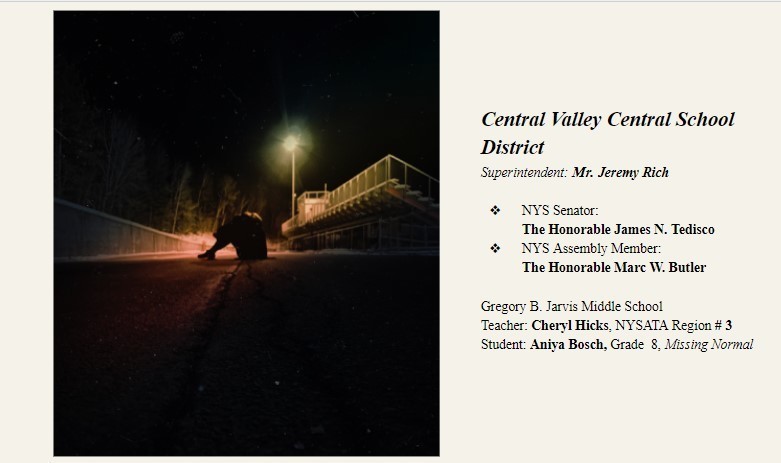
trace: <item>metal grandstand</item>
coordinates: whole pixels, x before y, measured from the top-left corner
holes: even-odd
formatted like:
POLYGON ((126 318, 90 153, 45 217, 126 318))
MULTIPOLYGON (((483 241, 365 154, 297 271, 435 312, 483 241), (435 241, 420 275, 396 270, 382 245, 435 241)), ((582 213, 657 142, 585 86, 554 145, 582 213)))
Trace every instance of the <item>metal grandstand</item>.
POLYGON ((335 248, 358 249, 436 249, 439 243, 439 181, 419 169, 392 155, 387 155, 333 191, 307 191, 297 197, 297 214, 282 224, 282 234, 287 238, 289 249, 324 249, 335 248))

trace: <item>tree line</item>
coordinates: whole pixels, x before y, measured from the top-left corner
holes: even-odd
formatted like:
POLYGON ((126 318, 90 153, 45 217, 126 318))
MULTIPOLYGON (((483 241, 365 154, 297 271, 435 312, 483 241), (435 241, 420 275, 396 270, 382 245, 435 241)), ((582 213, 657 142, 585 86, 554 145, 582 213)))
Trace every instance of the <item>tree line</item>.
MULTIPOLYGON (((145 137, 131 115, 103 111, 94 105, 77 72, 66 64, 56 63, 54 123, 54 193, 57 197, 164 231, 178 234, 211 232, 231 217, 247 209, 269 214, 268 205, 262 188, 255 188, 250 191, 243 190, 232 176, 214 173, 206 166, 195 166, 172 158, 161 143, 145 137)), ((273 237, 280 222, 287 217, 264 217, 267 229, 273 237)))

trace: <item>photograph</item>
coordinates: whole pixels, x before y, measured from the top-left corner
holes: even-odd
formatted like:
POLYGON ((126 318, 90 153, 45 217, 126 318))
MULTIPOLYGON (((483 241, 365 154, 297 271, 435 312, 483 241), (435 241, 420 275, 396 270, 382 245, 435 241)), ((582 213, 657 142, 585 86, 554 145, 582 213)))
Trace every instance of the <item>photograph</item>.
POLYGON ((53 11, 53 456, 440 456, 440 16, 438 11, 53 11))

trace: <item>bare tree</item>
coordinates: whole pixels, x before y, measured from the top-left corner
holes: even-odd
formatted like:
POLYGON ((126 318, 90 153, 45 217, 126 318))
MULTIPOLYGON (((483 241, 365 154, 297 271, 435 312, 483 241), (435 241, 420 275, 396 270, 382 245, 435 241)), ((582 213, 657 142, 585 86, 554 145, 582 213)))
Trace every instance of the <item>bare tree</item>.
POLYGON ((191 171, 189 165, 185 164, 176 168, 174 175, 175 182, 174 185, 172 202, 173 208, 171 233, 176 233, 177 221, 179 217, 182 206, 189 206, 189 199, 190 191, 188 183, 191 176, 191 171))
POLYGON ((235 211, 232 210, 238 199, 240 194, 237 182, 232 177, 224 176, 221 180, 220 186, 218 191, 217 206, 215 213, 214 224, 213 229, 216 229, 223 224, 228 216, 235 211))
POLYGON ((144 141, 131 122, 114 115, 107 123, 102 141, 103 151, 100 166, 101 175, 99 205, 100 209, 109 213, 115 213, 133 199, 132 195, 142 188, 141 184, 144 179, 144 141))

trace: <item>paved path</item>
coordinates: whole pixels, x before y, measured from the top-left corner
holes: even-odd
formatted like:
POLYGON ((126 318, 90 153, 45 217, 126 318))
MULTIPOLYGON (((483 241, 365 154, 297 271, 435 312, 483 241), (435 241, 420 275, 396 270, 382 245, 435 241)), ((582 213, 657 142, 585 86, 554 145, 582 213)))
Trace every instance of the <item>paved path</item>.
POLYGON ((264 261, 238 261, 226 256, 210 262, 189 257, 55 264, 54 436, 55 455, 436 455, 439 451, 439 320, 438 257, 427 256, 381 256, 354 254, 279 253, 264 261))

